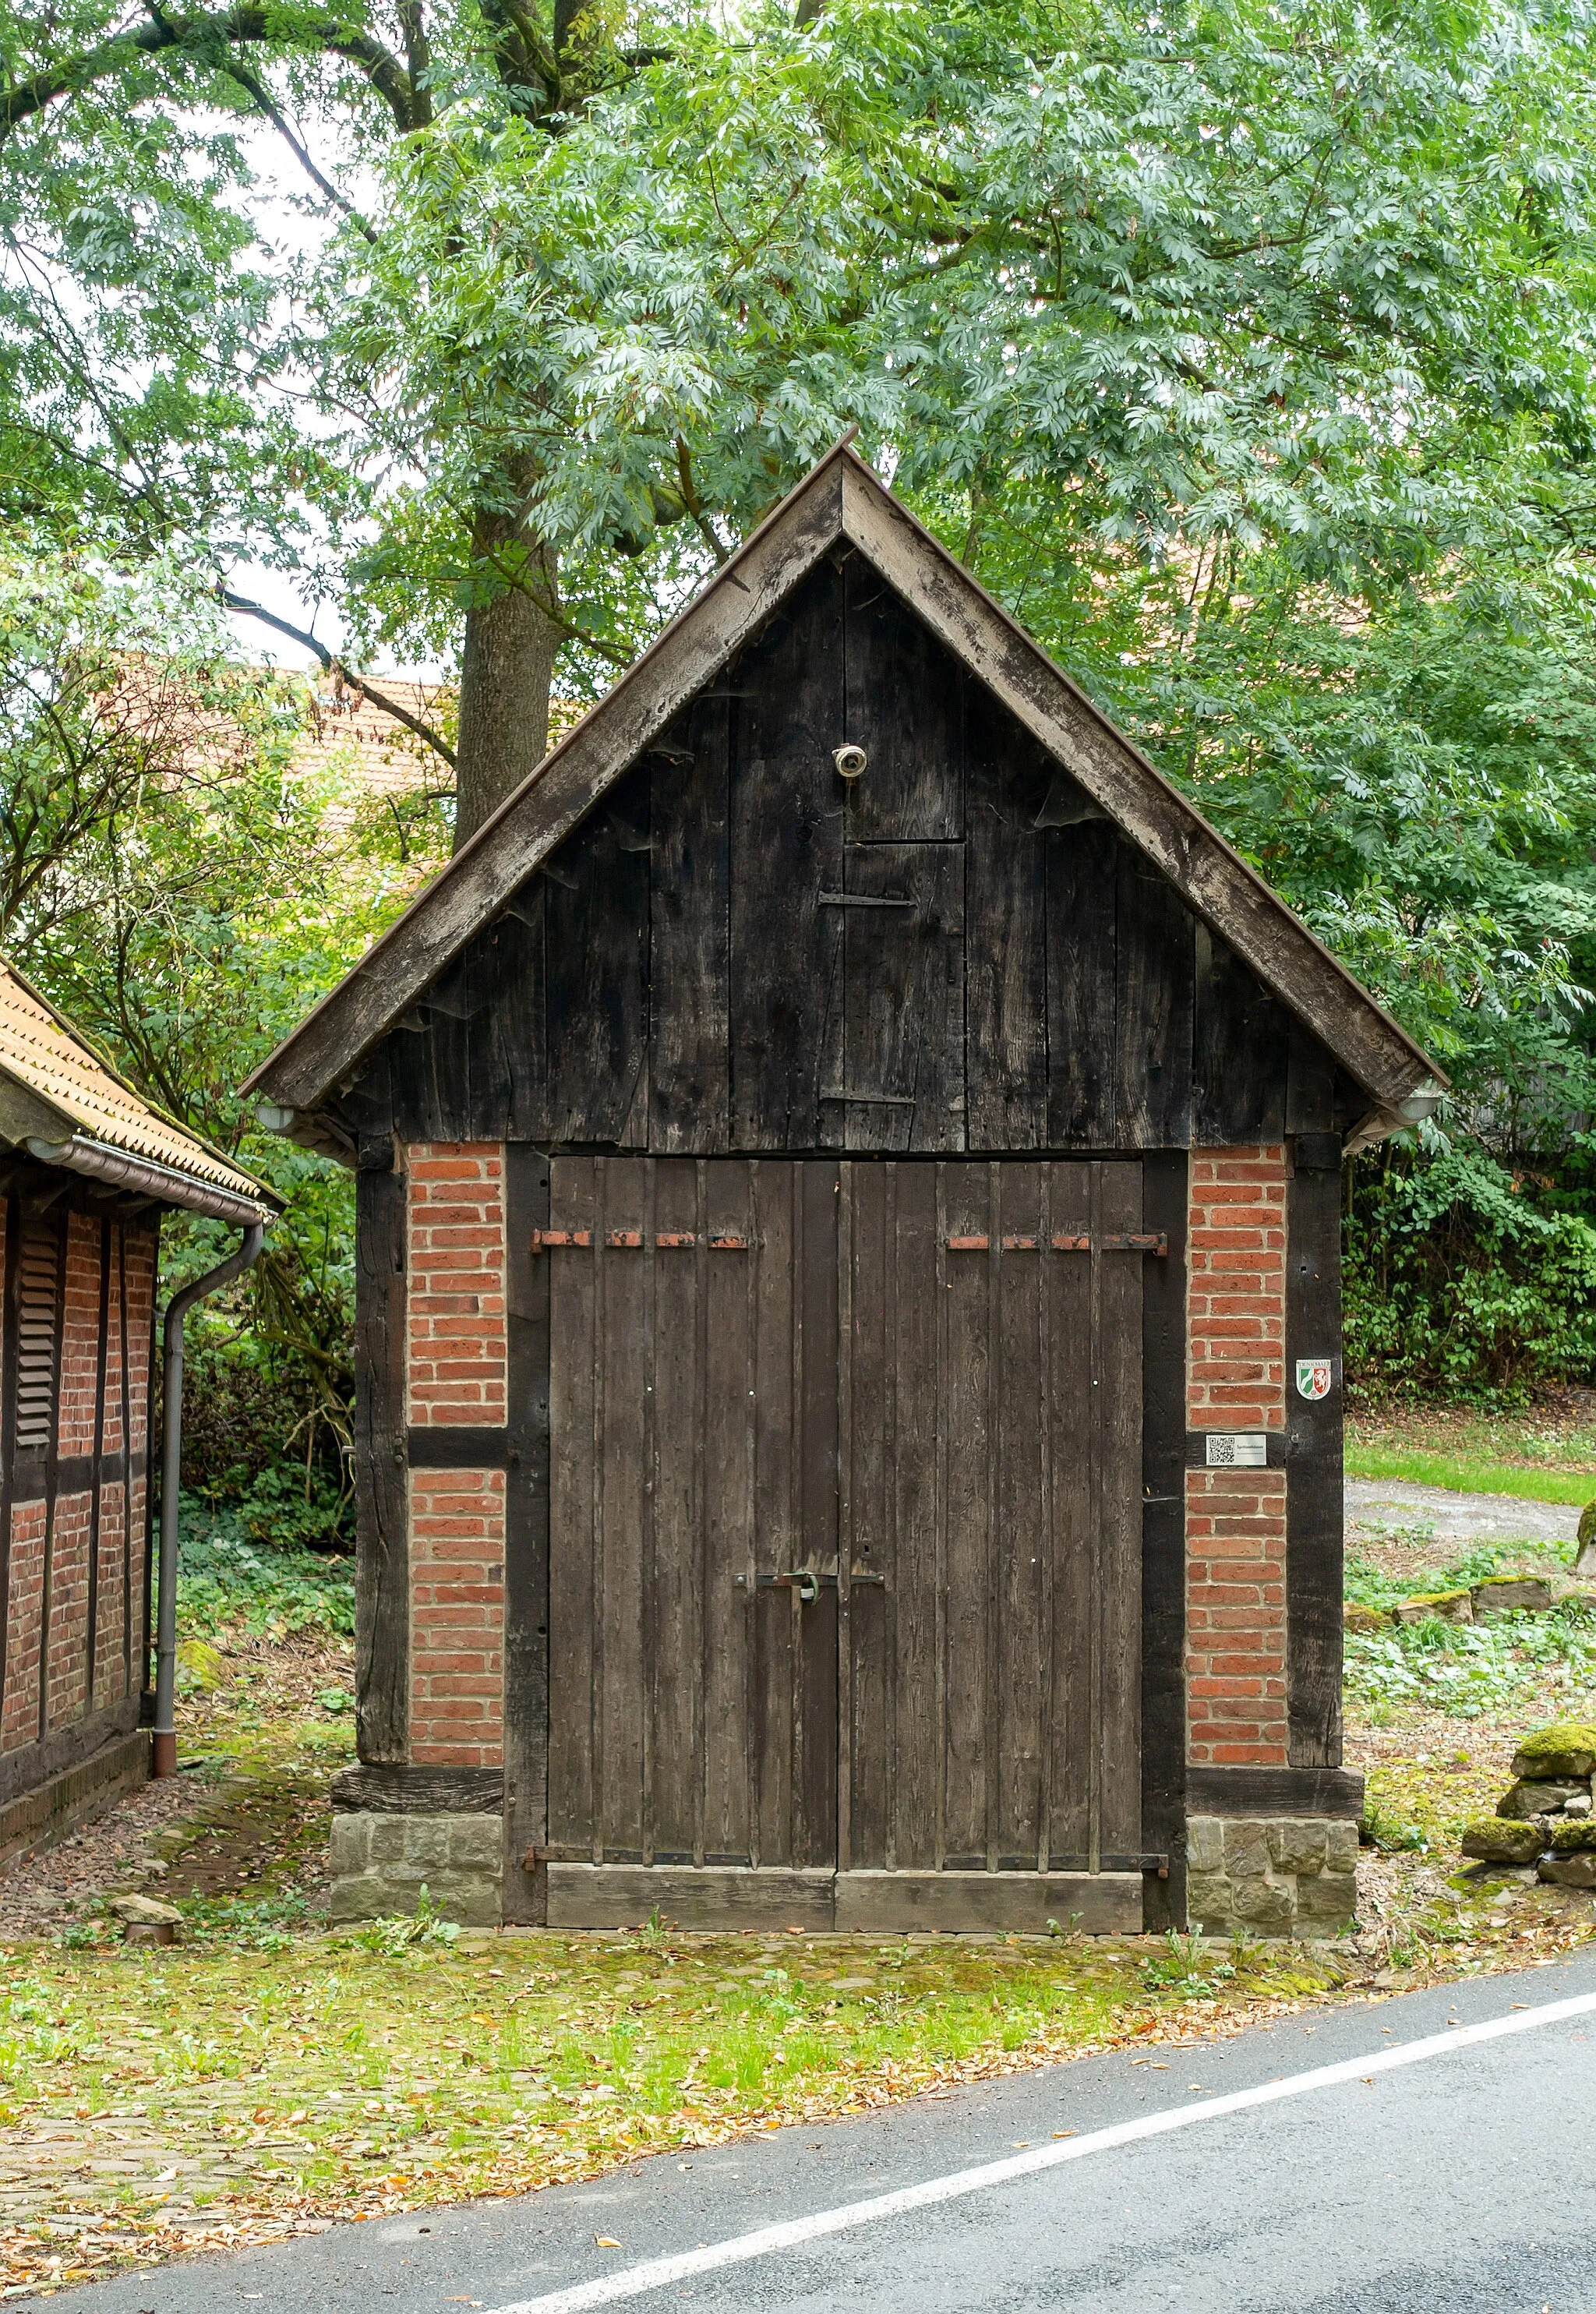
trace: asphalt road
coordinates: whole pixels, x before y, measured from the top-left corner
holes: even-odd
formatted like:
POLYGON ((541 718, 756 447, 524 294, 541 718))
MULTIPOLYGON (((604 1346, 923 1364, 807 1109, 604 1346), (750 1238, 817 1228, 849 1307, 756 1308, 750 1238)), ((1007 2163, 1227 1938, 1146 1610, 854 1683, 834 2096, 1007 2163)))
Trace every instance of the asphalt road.
MULTIPOLYGON (((993 2309, 1100 2314, 1590 2314, 1596 2302, 1589 2217, 1596 2159, 1596 2006, 1588 2013, 1298 2093, 1071 2159, 1063 2165, 612 2301, 652 2314, 688 2306, 719 2314, 798 2314, 858 2307, 871 2314, 955 2314, 993 2309)), ((584 2187, 343 2228, 272 2248, 191 2260, 18 2305, 93 2314, 242 2314, 252 2302, 297 2314, 442 2314, 450 2308, 530 2310, 590 2280, 617 2282, 644 2262, 950 2175, 1104 2128, 1151 2117, 1467 2027, 1596 1991, 1596 1955, 1564 1964, 1344 2009, 1320 2008, 1229 2041, 1088 2059, 850 2120, 684 2156, 658 2157, 584 2187)))
MULTIPOLYGON (((1578 1506, 1548 1503, 1509 1496, 1459 1492, 1406 1481, 1348 1479, 1345 1482, 1345 1516, 1349 1537, 1357 1526, 1430 1526, 1437 1545, 1465 1547, 1477 1542, 1543 1542, 1574 1540, 1581 1513, 1578 1506)), ((1596 1478, 1592 1479, 1591 1492, 1596 1497, 1596 1478)))

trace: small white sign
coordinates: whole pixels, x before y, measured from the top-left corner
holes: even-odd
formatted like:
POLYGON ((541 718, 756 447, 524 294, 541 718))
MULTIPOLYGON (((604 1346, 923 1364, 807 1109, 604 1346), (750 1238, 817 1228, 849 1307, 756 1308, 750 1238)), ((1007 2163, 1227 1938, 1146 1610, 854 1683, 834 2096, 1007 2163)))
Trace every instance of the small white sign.
POLYGON ((1209 1467, 1264 1467, 1266 1462, 1266 1433, 1211 1433, 1206 1435, 1206 1462, 1209 1467))

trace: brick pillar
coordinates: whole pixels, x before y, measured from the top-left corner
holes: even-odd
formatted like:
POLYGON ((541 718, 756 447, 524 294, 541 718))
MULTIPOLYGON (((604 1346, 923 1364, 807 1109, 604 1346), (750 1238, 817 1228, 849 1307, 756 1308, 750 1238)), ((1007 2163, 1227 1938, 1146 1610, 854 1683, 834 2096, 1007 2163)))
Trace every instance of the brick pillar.
MULTIPOLYGON (((410 1471, 410 1760, 416 1763, 493 1769, 503 1760, 505 1471, 469 1454, 441 1467, 436 1446, 428 1465, 410 1471)), ((503 1149, 497 1144, 414 1144, 407 1153, 408 1270, 407 1321, 408 1419, 412 1428, 502 1429, 507 1420, 503 1149)))
MULTIPOLYGON (((1214 1765, 1283 1765, 1288 1760, 1285 1576, 1286 1484, 1283 1469, 1200 1469, 1186 1472, 1187 1596, 1187 1759, 1214 1765)), ((1188 1220, 1187 1424, 1192 1430, 1283 1431, 1287 1163, 1281 1145, 1193 1153, 1188 1220)))

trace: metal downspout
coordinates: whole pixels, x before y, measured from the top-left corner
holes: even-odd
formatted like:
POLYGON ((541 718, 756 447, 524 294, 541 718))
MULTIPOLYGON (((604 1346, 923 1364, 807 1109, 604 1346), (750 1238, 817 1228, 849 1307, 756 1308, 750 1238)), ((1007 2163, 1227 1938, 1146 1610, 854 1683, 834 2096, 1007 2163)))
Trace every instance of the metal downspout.
POLYGON ((239 1250, 172 1296, 163 1320, 162 1481, 158 1575, 156 1674, 153 1772, 155 1777, 171 1776, 177 1769, 174 1709, 177 1580, 179 1550, 179 1489, 181 1464, 184 1319, 190 1308, 251 1267, 262 1247, 265 1223, 258 1220, 248 1224, 239 1250))

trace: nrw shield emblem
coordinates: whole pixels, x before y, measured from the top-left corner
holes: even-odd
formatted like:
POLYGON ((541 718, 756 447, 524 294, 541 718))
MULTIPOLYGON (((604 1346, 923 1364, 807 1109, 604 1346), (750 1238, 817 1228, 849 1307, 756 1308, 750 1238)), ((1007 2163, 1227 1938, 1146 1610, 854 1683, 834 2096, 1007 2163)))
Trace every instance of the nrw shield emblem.
POLYGON ((1327 1396, 1333 1385, 1334 1373, 1332 1359, 1298 1359, 1296 1365, 1296 1385, 1301 1398, 1309 1401, 1320 1400, 1327 1396))

